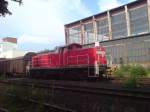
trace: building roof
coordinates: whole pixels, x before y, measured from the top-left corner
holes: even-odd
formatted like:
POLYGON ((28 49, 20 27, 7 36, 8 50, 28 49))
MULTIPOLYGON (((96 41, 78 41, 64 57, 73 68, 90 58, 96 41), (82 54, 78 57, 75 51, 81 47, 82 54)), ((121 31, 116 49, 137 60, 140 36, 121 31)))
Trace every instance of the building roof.
POLYGON ((6 37, 1 40, 4 42, 9 42, 17 44, 17 38, 10 37, 6 37))
POLYGON ((124 8, 124 6, 128 6, 129 8, 132 7, 136 6, 140 4, 146 3, 148 1, 146 0, 137 0, 132 2, 131 2, 118 7, 108 10, 105 11, 91 16, 78 20, 68 24, 65 24, 66 27, 69 27, 73 25, 78 24, 82 21, 82 22, 92 19, 93 17, 96 18, 103 15, 107 14, 108 11, 112 13, 120 10, 124 8))

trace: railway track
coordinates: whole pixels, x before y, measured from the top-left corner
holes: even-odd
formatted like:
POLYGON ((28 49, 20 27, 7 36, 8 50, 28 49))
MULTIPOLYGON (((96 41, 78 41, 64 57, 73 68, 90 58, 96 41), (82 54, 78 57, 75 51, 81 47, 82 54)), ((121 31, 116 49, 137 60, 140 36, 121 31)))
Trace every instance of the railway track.
MULTIPOLYGON (((46 103, 42 103, 42 105, 46 108, 46 112, 77 112, 73 110, 67 108, 61 107, 57 105, 46 103)), ((26 101, 33 104, 38 105, 38 104, 41 105, 41 102, 37 101, 33 99, 25 98, 27 97, 22 97, 21 101, 22 99, 22 101, 26 101)), ((0 93, 1 95, 9 97, 8 96, 10 97, 17 98, 17 96, 13 94, 9 93, 0 93)), ((0 110, 0 112, 9 112, 9 110, 5 108, 1 107, 0 110)), ((20 110, 19 108, 18 110, 20 110)))
MULTIPOLYGON (((77 112, 68 108, 59 106, 54 104, 50 104, 46 102, 43 102, 42 104, 45 109, 46 107, 46 112, 77 112)), ((22 98, 21 96, 21 100, 24 102, 25 101, 35 105, 41 105, 41 102, 38 101, 34 99, 26 97, 27 96, 23 96, 22 98)), ((11 84, 12 85, 27 86, 25 87, 30 86, 34 86, 32 85, 25 85, 28 83, 24 82, 22 84, 6 81, 0 81, 1 86, 10 85, 11 84)), ((18 96, 13 93, 11 93, 1 92, 0 95, 2 96, 11 97, 16 99, 18 96)), ((9 109, 1 107, 0 108, 0 112, 9 112, 9 109)), ((16 110, 20 111, 21 110, 23 112, 22 109, 19 108, 16 110)), ((40 86, 35 86, 38 87, 40 86)))
MULTIPOLYGON (((33 89, 38 90, 38 92, 43 91, 43 93, 46 92, 45 96, 43 100, 46 103, 43 103, 44 107, 51 109, 50 112, 76 112, 80 110, 80 109, 84 112, 83 110, 85 110, 88 112, 97 112, 99 111, 95 111, 104 105, 103 101, 107 100, 109 102, 111 101, 118 109, 118 107, 115 102, 117 98, 117 103, 118 101, 122 104, 124 102, 128 102, 128 103, 132 102, 131 104, 128 105, 133 106, 134 102, 138 102, 143 106, 142 108, 144 109, 146 104, 147 109, 149 107, 150 99, 150 91, 146 91, 138 89, 134 89, 130 90, 121 88, 108 88, 104 86, 103 85, 99 87, 95 85, 96 82, 92 82, 95 84, 92 86, 89 86, 93 84, 92 83, 84 82, 84 84, 81 84, 81 81, 64 81, 44 80, 37 80, 21 79, 23 80, 17 79, 12 79, 14 80, 10 80, 0 81, 3 85, 12 85, 15 87, 19 88, 19 89, 25 87, 28 91, 28 87, 30 92, 33 89), (91 105, 85 108, 82 107, 83 102, 88 102, 88 104, 86 103, 83 105, 88 105, 90 101, 91 105), (68 97, 70 102, 72 104, 68 104, 68 97), (55 105, 50 105, 52 104, 57 104, 55 105), (96 106, 94 105, 97 104, 96 106)), ((28 98, 28 99, 30 103, 38 104, 36 96, 32 96, 28 98), (29 98, 33 98, 34 99, 29 99, 29 98)), ((25 95, 23 96, 27 96, 29 95, 25 95)))
POLYGON ((17 85, 22 86, 27 86, 37 88, 53 89, 55 90, 68 91, 77 92, 86 94, 103 95, 107 95, 115 97, 122 97, 126 98, 126 97, 134 99, 146 100, 150 100, 150 91, 141 90, 135 89, 131 89, 115 88, 98 87, 92 87, 84 86, 73 84, 63 84, 53 83, 41 82, 43 81, 37 82, 35 84, 35 82, 28 80, 21 81, 17 80, 18 81, 1 81, 0 83, 9 84, 17 85))
POLYGON ((0 112, 9 112, 8 109, 7 109, 0 107, 0 112))
MULTIPOLYGON (((114 83, 121 83, 125 80, 128 80, 128 78, 122 78, 114 77, 110 77, 110 80, 114 83)), ((139 80, 141 85, 146 85, 150 86, 150 78, 140 78, 139 80)))

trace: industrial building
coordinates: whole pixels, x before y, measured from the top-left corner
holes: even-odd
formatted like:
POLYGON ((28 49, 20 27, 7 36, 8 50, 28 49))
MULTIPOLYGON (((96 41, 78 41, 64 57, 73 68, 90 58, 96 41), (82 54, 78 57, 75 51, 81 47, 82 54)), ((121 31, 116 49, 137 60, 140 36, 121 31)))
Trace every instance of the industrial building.
POLYGON ((4 52, 12 50, 16 50, 17 48, 17 39, 16 38, 8 37, 6 38, 2 38, 0 41, 0 54, 4 52))
POLYGON ((18 57, 23 56, 28 52, 26 51, 18 50, 17 45, 17 39, 15 38, 9 37, 5 37, 7 38, 2 38, 0 41, 0 58, 14 58, 18 57))
POLYGON ((145 65, 149 65, 150 63, 150 0, 138 0, 124 5, 104 12, 85 18, 65 25, 65 32, 66 44, 77 43, 81 44, 85 46, 89 46, 93 45, 94 42, 99 41, 102 46, 106 47, 107 54, 112 64, 131 63, 141 63, 145 65))

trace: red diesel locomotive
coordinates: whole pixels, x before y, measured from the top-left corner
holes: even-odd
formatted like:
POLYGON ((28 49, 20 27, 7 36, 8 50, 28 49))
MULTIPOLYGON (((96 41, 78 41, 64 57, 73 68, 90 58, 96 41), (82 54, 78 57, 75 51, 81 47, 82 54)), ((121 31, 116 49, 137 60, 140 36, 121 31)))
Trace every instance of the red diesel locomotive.
POLYGON ((90 48, 82 48, 82 46, 74 43, 75 44, 67 45, 69 46, 60 47, 55 50, 48 53, 37 54, 37 55, 32 57, 32 66, 30 69, 30 76, 36 78, 46 78, 65 79, 80 79, 93 78, 97 78, 102 77, 105 73, 107 66, 107 64, 105 54, 105 49, 101 46, 94 47, 90 48))

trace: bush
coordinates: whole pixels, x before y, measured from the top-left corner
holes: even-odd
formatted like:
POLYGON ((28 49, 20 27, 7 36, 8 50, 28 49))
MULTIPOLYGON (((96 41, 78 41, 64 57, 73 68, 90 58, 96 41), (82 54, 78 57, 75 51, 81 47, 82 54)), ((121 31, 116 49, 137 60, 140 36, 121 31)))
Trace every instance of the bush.
POLYGON ((6 78, 4 74, 0 74, 0 80, 4 80, 6 78))
POLYGON ((147 76, 147 72, 145 68, 143 66, 139 65, 135 65, 131 68, 130 73, 130 77, 133 78, 141 78, 145 76, 147 76))
POLYGON ((138 81, 135 79, 127 79, 129 80, 125 80, 124 83, 123 87, 128 88, 136 88, 138 85, 138 81))
POLYGON ((143 77, 147 76, 147 71, 143 66, 139 65, 123 65, 121 66, 113 73, 119 77, 123 78, 127 78, 128 79, 123 82, 124 83, 124 87, 132 88, 137 87, 138 87, 140 79, 143 77))
POLYGON ((129 77, 128 76, 130 73, 131 65, 122 65, 114 71, 113 74, 121 78, 125 77, 129 77))
POLYGON ((150 77, 150 64, 147 68, 148 77, 150 77))

